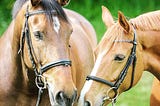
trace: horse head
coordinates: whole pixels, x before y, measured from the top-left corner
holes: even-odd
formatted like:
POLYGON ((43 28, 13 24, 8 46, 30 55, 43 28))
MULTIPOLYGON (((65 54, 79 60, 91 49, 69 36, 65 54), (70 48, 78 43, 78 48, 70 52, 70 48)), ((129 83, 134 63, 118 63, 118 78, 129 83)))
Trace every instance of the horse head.
POLYGON ((94 67, 91 73, 87 78, 87 80, 82 90, 79 104, 82 104, 86 106, 98 106, 105 105, 105 106, 111 102, 114 103, 119 94, 129 89, 135 85, 138 81, 142 75, 142 71, 144 68, 143 65, 141 53, 141 47, 139 44, 136 31, 132 24, 126 19, 122 12, 118 12, 118 21, 119 22, 115 23, 108 9, 104 7, 102 7, 102 17, 103 21, 108 29, 100 42, 97 47, 95 51, 95 55, 96 59, 94 67), (135 71, 137 70, 141 70, 141 71, 135 71))
MULTIPOLYGON (((72 27, 69 22, 62 8, 57 1, 53 0, 26 0, 26 2, 21 6, 21 10, 18 11, 15 17, 15 28, 14 35, 20 36, 14 39, 19 41, 19 53, 21 53, 21 58, 23 65, 27 71, 28 82, 32 82, 32 83, 36 82, 36 84, 39 89, 43 89, 48 88, 49 93, 50 101, 52 105, 63 105, 65 106, 72 105, 75 100, 77 93, 76 88, 73 81, 71 71, 70 50, 70 46, 69 42, 72 31, 72 27)), ((35 85, 29 84, 30 88, 35 85)), ((17 4, 15 4, 16 9, 17 4)))

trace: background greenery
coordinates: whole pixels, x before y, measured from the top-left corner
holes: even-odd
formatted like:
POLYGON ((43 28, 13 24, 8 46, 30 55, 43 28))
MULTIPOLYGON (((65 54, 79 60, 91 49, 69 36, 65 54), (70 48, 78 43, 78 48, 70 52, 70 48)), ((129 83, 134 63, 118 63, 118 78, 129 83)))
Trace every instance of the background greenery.
POLYGON ((66 7, 78 12, 84 16, 92 23, 95 28, 97 32, 98 38, 99 41, 103 35, 104 31, 106 30, 105 27, 102 22, 101 15, 101 6, 103 5, 107 7, 110 11, 114 17, 116 19, 117 19, 117 15, 118 11, 122 11, 125 15, 126 16, 129 18, 135 17, 143 13, 155 10, 160 9, 160 4, 159 0, 71 0, 70 4, 66 7))
MULTIPOLYGON (((64 8, 69 8, 76 11, 81 14, 85 17, 91 22, 94 27, 96 31, 98 40, 100 40, 103 35, 103 34, 105 31, 106 30, 101 18, 101 6, 103 5, 107 7, 111 12, 114 17, 114 19, 117 19, 117 14, 119 10, 123 12, 128 18, 132 18, 137 16, 143 13, 160 9, 160 4, 159 0, 71 0, 70 4, 64 8)), ((150 92, 152 81, 153 76, 149 73, 145 72, 140 82, 134 87, 130 90, 120 95, 117 101, 116 105, 119 106, 149 106, 149 100, 150 92)), ((0 5, 1 3, 0 10, 0 36, 3 33, 11 21, 11 12, 13 4, 15 0, 0 0, 0 5)))

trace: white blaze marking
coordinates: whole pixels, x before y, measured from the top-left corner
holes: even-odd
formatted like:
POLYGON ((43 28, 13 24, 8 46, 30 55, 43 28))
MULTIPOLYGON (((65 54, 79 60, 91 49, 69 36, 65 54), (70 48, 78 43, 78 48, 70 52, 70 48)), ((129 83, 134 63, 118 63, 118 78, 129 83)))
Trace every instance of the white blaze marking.
MULTIPOLYGON (((84 99, 85 95, 89 90, 91 86, 93 81, 91 80, 87 81, 86 81, 83 87, 80 95, 79 102, 78 106, 84 106, 84 99)), ((104 55, 104 53, 100 53, 102 54, 99 54, 93 69, 90 75, 92 76, 96 76, 97 71, 100 65, 104 55)))
POLYGON ((58 33, 59 33, 60 25, 60 24, 59 20, 57 16, 53 16, 53 20, 54 30, 58 33))

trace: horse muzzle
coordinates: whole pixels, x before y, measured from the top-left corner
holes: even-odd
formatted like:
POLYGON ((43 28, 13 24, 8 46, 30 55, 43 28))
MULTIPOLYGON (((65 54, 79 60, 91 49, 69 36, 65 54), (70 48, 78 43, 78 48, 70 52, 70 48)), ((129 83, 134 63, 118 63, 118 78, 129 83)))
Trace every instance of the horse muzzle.
POLYGON ((56 93, 53 92, 54 89, 49 85, 48 84, 48 89, 49 95, 51 106, 73 106, 74 103, 77 97, 77 90, 74 90, 69 94, 63 90, 60 90, 56 91, 56 93))

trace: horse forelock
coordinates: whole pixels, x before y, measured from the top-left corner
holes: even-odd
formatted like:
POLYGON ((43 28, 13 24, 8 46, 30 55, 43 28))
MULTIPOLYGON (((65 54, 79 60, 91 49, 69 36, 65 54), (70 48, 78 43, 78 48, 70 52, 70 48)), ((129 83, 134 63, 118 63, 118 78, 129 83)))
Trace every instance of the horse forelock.
MULTIPOLYGON (((47 11, 49 11, 46 13, 49 13, 49 14, 46 14, 50 16, 51 14, 48 12, 50 11, 51 12, 53 10, 55 10, 59 16, 63 19, 67 21, 67 17, 64 11, 61 6, 62 5, 59 5, 57 1, 53 0, 41 0, 41 3, 38 5, 41 5, 44 10, 47 11)), ((22 7, 28 0, 16 0, 16 1, 13 8, 12 13, 12 18, 14 19, 15 18, 22 7)))
POLYGON ((160 24, 159 26, 160 22, 160 11, 153 11, 155 12, 151 12, 143 14, 135 18, 130 20, 130 21, 134 26, 136 29, 145 30, 160 30, 160 24))

